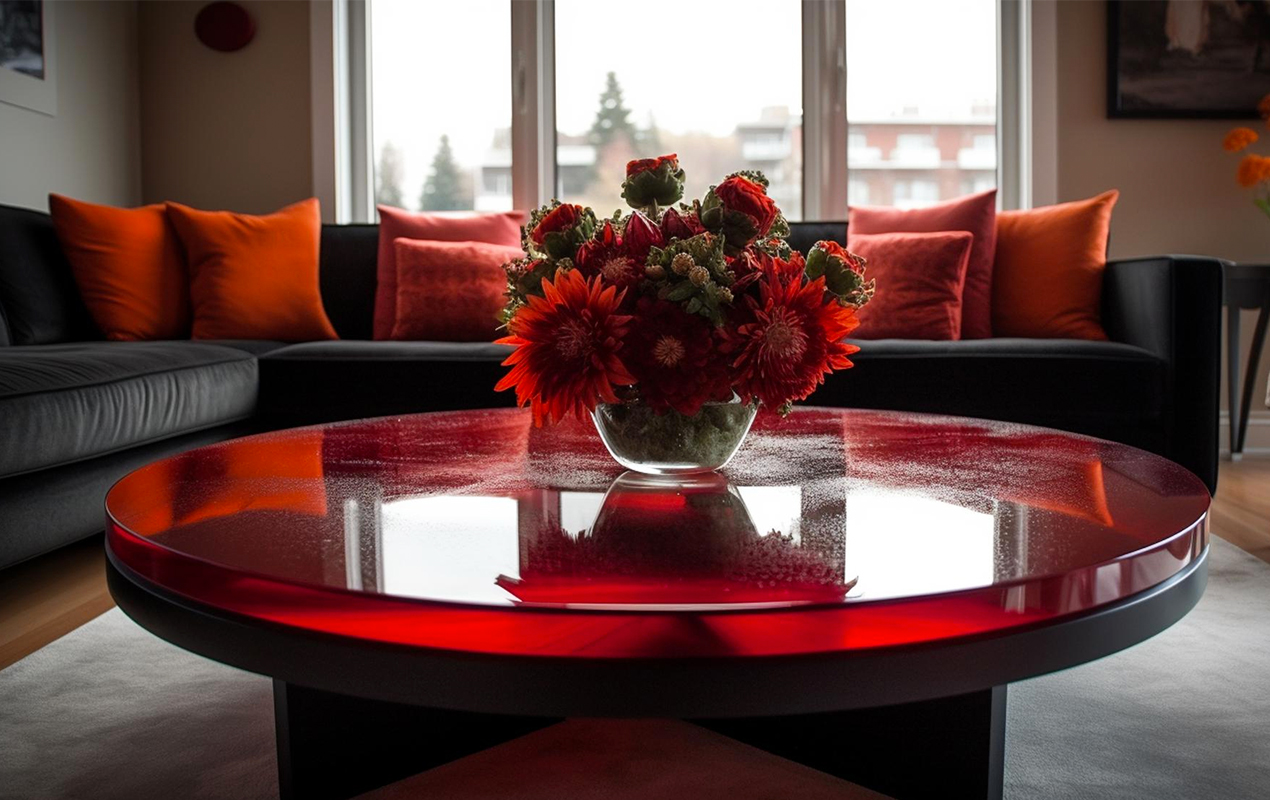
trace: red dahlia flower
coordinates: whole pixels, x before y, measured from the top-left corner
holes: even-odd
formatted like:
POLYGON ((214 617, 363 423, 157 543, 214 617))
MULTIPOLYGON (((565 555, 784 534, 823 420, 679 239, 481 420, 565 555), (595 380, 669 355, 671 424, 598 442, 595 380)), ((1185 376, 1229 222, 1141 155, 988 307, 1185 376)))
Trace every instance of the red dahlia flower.
POLYGON ((602 230, 597 237, 587 242, 578 250, 575 261, 579 271, 586 277, 601 276, 608 285, 625 288, 636 284, 644 275, 643 260, 635 257, 629 252, 622 237, 618 236, 610 222, 606 221, 602 230))
POLYGON ((600 402, 619 402, 613 387, 636 383, 618 354, 628 330, 630 316, 615 313, 625 293, 597 278, 586 280, 578 270, 558 271, 553 280, 542 280, 543 296, 530 296, 526 305, 518 310, 508 323, 510 335, 496 341, 517 348, 502 364, 513 368, 494 388, 499 391, 515 387, 518 405, 530 405, 537 425, 548 419, 558 421, 570 412, 581 419, 600 402))
POLYGON ((759 282, 759 298, 747 297, 735 328, 725 332, 729 348, 735 355, 732 364, 737 373, 737 385, 742 396, 757 396, 767 407, 776 408, 809 396, 831 371, 853 367, 847 356, 860 349, 840 341, 859 325, 854 308, 840 305, 831 297, 826 301, 823 277, 809 282, 783 280, 777 264, 764 264, 764 273, 759 282))
POLYGON ((701 316, 686 313, 677 303, 642 296, 638 302, 635 313, 636 321, 628 335, 628 348, 623 352, 627 362, 638 383, 641 399, 659 413, 671 408, 685 415, 695 415, 706 401, 728 401, 733 395, 727 361, 718 351, 715 328, 701 316))

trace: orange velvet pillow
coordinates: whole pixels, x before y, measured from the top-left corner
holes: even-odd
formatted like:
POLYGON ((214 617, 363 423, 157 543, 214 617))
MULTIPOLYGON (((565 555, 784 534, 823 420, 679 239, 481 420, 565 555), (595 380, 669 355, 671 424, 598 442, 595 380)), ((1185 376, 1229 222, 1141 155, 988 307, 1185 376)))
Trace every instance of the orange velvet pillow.
POLYGON ((1101 293, 1112 210, 1119 194, 1113 189, 1088 200, 999 214, 993 298, 993 325, 996 336, 1042 338, 1107 339, 1100 320, 1101 293))
POLYGON ((125 209, 89 203, 50 193, 49 206, 56 233, 69 262, 78 288, 90 315, 107 339, 124 341, 188 338, 190 330, 190 309, 188 279, 181 245, 161 204, 125 209))
POLYGON ((394 242, 400 238, 419 240, 461 242, 480 242, 518 248, 521 242, 520 227, 526 216, 520 212, 446 214, 436 213, 417 213, 379 204, 377 208, 380 216, 377 273, 377 288, 374 318, 374 339, 392 339, 397 303, 397 284, 398 274, 394 242))
POLYGON ((975 236, 963 230, 926 233, 855 234, 848 237, 848 249, 868 260, 867 275, 876 280, 876 292, 872 300, 858 311, 859 328, 852 334, 854 338, 869 339, 895 338, 937 340, 956 340, 961 338, 962 325, 963 291, 975 236))
POLYGON ((996 189, 980 193, 953 199, 927 207, 910 210, 884 207, 852 206, 849 210, 849 234, 874 234, 906 232, 966 231, 974 235, 965 281, 960 338, 969 339, 987 338, 993 335, 991 309, 996 228, 996 189))
POLYGON ((289 341, 308 341, 338 338, 325 313, 318 285, 320 221, 318 200, 311 198, 266 216, 202 211, 169 202, 166 210, 188 254, 191 277, 191 298, 193 309, 193 339, 251 339, 289 341))
POLYGON ((399 238, 394 241, 395 261, 398 273, 395 323, 390 334, 393 340, 415 340, 490 342, 497 336, 498 314, 505 304, 507 280, 502 264, 524 256, 521 248, 474 242, 427 241, 399 238))

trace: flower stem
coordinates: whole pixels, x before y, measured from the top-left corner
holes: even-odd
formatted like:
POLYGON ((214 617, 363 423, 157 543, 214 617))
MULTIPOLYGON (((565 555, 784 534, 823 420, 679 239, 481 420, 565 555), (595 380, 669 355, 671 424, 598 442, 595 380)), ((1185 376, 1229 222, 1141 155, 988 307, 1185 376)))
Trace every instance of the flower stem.
POLYGON ((1255 198, 1253 202, 1267 217, 1270 217, 1270 199, 1264 198, 1255 198))

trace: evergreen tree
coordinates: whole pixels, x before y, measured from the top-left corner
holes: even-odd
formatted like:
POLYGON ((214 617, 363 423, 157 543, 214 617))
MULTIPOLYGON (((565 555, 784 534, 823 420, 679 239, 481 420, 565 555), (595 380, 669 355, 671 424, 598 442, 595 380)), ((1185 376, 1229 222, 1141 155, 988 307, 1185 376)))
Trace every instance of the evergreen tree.
POLYGON ((432 162, 431 169, 424 185, 420 200, 420 210, 457 210, 471 207, 472 199, 462 173, 454 159, 448 136, 442 134, 437 152, 432 162))
POLYGON ((625 138, 633 145, 637 143, 638 132, 629 118, 631 112, 624 105, 621 87, 614 72, 610 71, 606 77, 606 86, 600 97, 600 107, 588 135, 593 145, 600 147, 608 145, 620 136, 625 138))
POLYGON ((375 195, 376 203, 396 207, 401 207, 403 203, 402 186, 404 165, 400 151, 391 141, 387 141, 381 149, 376 174, 376 186, 375 195))

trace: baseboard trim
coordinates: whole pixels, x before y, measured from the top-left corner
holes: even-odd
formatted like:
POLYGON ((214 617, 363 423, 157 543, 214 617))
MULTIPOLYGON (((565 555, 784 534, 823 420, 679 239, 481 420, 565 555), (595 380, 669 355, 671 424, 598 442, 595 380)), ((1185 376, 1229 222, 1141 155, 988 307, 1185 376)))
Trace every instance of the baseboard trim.
MULTIPOLYGON (((1247 457, 1270 457, 1270 411, 1260 410, 1255 410, 1249 416, 1245 445, 1242 454, 1247 457)), ((1219 453, 1223 458, 1228 458, 1230 454, 1229 425, 1229 411, 1221 411, 1219 417, 1219 453)))

